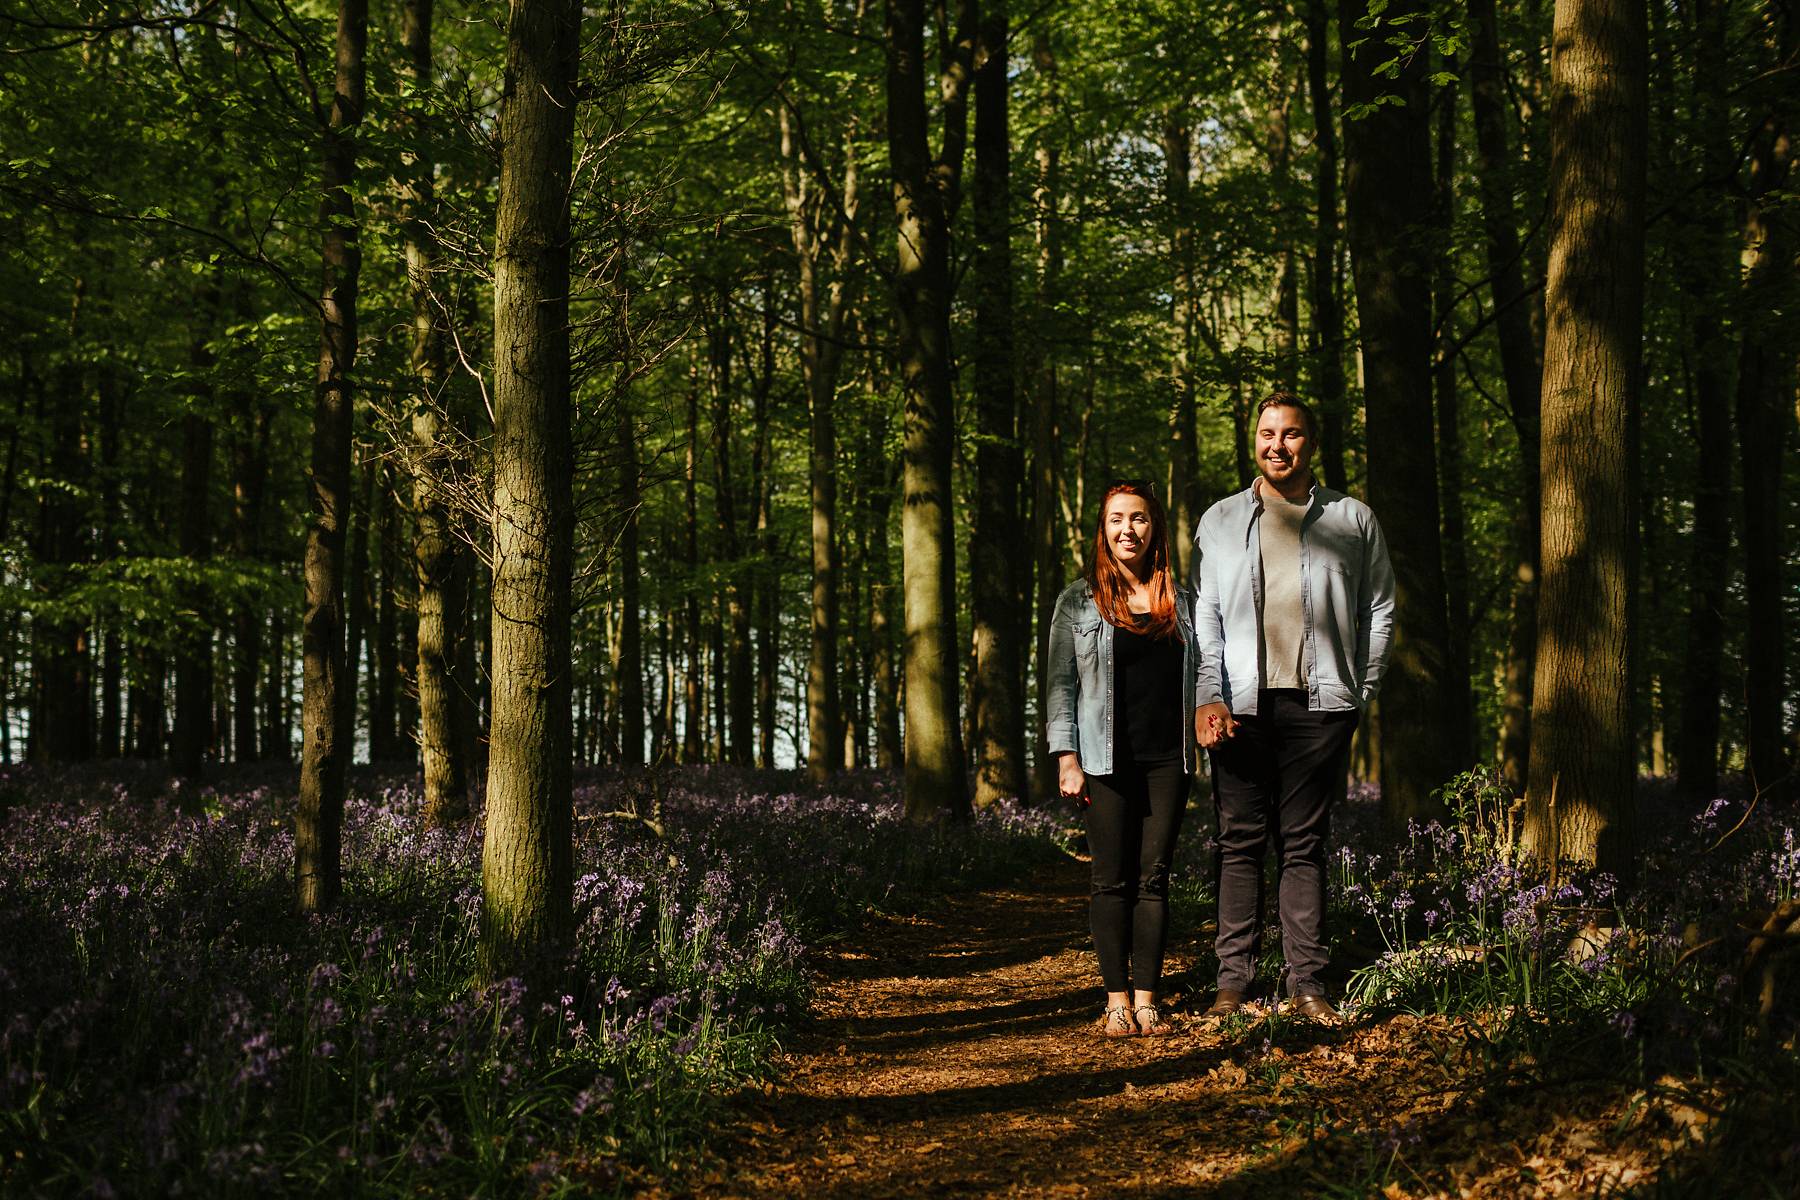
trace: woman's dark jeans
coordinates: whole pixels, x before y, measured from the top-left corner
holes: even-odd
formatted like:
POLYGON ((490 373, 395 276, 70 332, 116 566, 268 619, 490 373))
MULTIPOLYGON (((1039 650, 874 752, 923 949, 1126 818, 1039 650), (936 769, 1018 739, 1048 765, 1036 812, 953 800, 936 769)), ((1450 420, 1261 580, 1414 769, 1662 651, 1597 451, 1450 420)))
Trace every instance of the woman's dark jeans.
POLYGON ((1109 776, 1088 776, 1087 836, 1092 860, 1091 930, 1106 991, 1157 990, 1167 939, 1167 900, 1170 865, 1187 798, 1188 777, 1179 759, 1166 764, 1143 767, 1130 766, 1109 776))

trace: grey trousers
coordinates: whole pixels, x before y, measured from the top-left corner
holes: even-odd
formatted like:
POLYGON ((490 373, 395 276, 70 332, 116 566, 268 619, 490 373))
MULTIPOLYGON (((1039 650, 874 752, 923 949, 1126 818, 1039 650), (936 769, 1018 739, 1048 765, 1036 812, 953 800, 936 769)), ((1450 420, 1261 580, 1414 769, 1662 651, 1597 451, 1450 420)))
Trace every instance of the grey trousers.
POLYGON ((1328 958, 1324 924, 1330 807, 1344 789, 1349 745, 1360 716, 1356 711, 1310 712, 1304 690, 1273 689, 1260 692, 1257 716, 1238 716, 1235 736, 1211 749, 1217 823, 1218 987, 1244 992, 1252 985, 1261 948, 1264 856, 1272 841, 1279 869, 1278 908, 1290 995, 1323 994, 1320 977, 1328 958))

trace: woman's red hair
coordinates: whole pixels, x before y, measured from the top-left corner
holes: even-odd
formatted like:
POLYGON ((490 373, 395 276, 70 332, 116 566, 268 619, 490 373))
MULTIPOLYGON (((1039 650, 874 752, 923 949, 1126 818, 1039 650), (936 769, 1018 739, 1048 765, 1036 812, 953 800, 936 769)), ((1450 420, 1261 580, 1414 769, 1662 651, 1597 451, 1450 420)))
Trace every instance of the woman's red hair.
POLYGON ((1106 534, 1106 513, 1112 497, 1122 494, 1134 495, 1144 500, 1150 515, 1149 572, 1146 581, 1151 597, 1150 621, 1142 631, 1152 636, 1165 637, 1177 635, 1176 588, 1170 572, 1166 512, 1150 484, 1140 481, 1118 481, 1109 485, 1100 501, 1099 518, 1087 580, 1095 603, 1102 616, 1115 627, 1136 628, 1129 602, 1133 588, 1127 570, 1117 562, 1106 534))

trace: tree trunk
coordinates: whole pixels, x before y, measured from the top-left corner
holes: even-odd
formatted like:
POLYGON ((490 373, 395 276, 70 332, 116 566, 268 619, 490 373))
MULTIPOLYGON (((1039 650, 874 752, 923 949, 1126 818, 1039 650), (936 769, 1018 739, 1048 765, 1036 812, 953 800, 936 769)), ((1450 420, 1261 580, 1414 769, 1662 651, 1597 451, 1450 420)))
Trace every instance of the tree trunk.
MULTIPOLYGON (((212 619, 209 590, 204 583, 188 583, 184 590, 187 623, 179 629, 176 645, 176 704, 173 758, 177 771, 190 780, 200 778, 213 733, 212 619)), ((197 569, 210 558, 211 543, 209 513, 213 440, 211 414, 190 411, 183 419, 183 462, 181 482, 180 545, 183 556, 197 569)), ((201 370, 211 370, 210 354, 206 354, 201 370)), ((202 384, 210 399, 210 384, 202 384)))
POLYGON ((1726 594, 1730 571, 1731 427, 1732 346, 1721 317, 1735 289, 1737 269, 1729 236, 1730 216, 1716 180, 1735 173, 1723 160, 1738 152, 1730 133, 1729 103, 1716 86, 1727 70, 1725 0, 1702 0, 1694 6, 1695 63, 1693 96, 1700 156, 1682 212, 1675 257, 1687 316, 1692 405, 1697 435, 1697 465, 1688 579, 1689 599, 1676 750, 1678 790, 1692 802, 1717 796, 1726 594))
POLYGON ((1190 555, 1195 528, 1203 507, 1195 409, 1198 401, 1193 356, 1198 297, 1194 256, 1194 241, 1189 204, 1192 134, 1184 100, 1180 108, 1166 116, 1163 126, 1164 174, 1164 198, 1168 208, 1169 234, 1173 272, 1171 317, 1173 404, 1170 423, 1172 439, 1169 484, 1167 488, 1171 570, 1179 580, 1190 555))
MULTIPOLYGON (((1061 265, 1060 229, 1056 214, 1061 159, 1056 138, 1039 138, 1033 199, 1037 265, 1032 317, 1034 368, 1032 375, 1031 537, 1033 554, 1036 703, 1037 726, 1030 737, 1034 752, 1033 795, 1039 802, 1048 802, 1056 793, 1056 765, 1048 753, 1043 725, 1047 708, 1048 676, 1046 670, 1050 625, 1064 576, 1060 566, 1057 491, 1058 466, 1056 341, 1053 325, 1061 265)), ((1048 22, 1034 22, 1033 65, 1041 79, 1048 112, 1043 114, 1047 128, 1055 126, 1058 96, 1055 61, 1048 22)))
POLYGON ((758 558, 756 597, 756 720, 758 735, 757 765, 764 770, 773 769, 779 663, 779 633, 781 585, 772 526, 773 480, 770 439, 771 419, 769 405, 776 369, 775 338, 777 318, 773 279, 764 277, 759 371, 753 401, 752 485, 755 496, 755 545, 758 558))
POLYGON ((1536 282, 1527 285, 1511 180, 1514 165, 1504 61, 1499 41, 1494 0, 1469 0, 1473 45, 1468 68, 1476 141, 1475 173, 1478 183, 1486 253, 1505 392, 1519 446, 1520 500, 1511 529, 1513 582, 1503 674, 1500 754, 1503 777, 1513 795, 1523 794, 1528 768, 1537 613, 1540 500, 1540 392, 1542 369, 1532 319, 1542 308, 1536 282))
POLYGON ((539 977, 566 945, 572 930, 572 808, 570 770, 570 612, 574 521, 568 301, 570 282, 569 203, 582 13, 578 0, 512 0, 500 135, 503 148, 495 236, 493 709, 483 862, 479 970, 483 978, 539 977))
POLYGON ((379 567, 379 584, 375 596, 375 630, 373 641, 375 664, 373 696, 369 720, 371 761, 396 762, 403 758, 397 727, 400 684, 398 609, 400 531, 397 527, 398 511, 385 468, 376 469, 374 496, 377 509, 371 513, 374 529, 376 560, 379 567))
POLYGON ((1346 387, 1343 363, 1343 335, 1338 276, 1338 146, 1329 77, 1329 18, 1327 0, 1307 0, 1305 17, 1308 43, 1308 92, 1314 127, 1314 144, 1317 156, 1313 171, 1316 209, 1313 264, 1310 296, 1313 362, 1312 388, 1321 423, 1319 458, 1325 485, 1341 492, 1347 487, 1343 451, 1346 387))
POLYGON ((699 564, 698 503, 697 494, 699 440, 699 408, 697 383, 690 378, 687 393, 684 492, 684 557, 686 569, 686 584, 682 602, 684 663, 682 717, 682 761, 692 763, 701 759, 704 734, 701 621, 697 579, 699 564))
POLYGON ((833 407, 850 295, 849 279, 859 190, 854 120, 845 131, 845 164, 837 211, 828 221, 827 206, 800 165, 800 151, 792 116, 784 105, 779 111, 784 195, 797 262, 801 365, 808 398, 812 582, 811 635, 807 671, 807 773, 817 783, 843 766, 836 649, 839 639, 836 430, 833 407), (820 278, 829 250, 833 268, 829 286, 820 278))
POLYGON ((632 768, 644 763, 645 707, 642 640, 639 529, 640 491, 636 425, 628 398, 621 396, 618 402, 619 439, 624 458, 620 466, 620 508, 623 524, 619 545, 622 608, 618 652, 620 763, 632 768))
MULTIPOLYGON (((877 481, 870 494, 871 556, 870 611, 871 673, 875 694, 874 729, 877 767, 891 769, 904 765, 904 751, 900 722, 901 693, 892 616, 893 608, 892 562, 889 537, 892 499, 900 488, 899 464, 891 464, 877 481)), ((886 444, 886 414, 882 418, 882 444, 886 444)))
POLYGON ((1750 200, 1744 220, 1744 334, 1739 347, 1736 410, 1744 504, 1744 561, 1748 645, 1745 690, 1747 765, 1752 788, 1775 799, 1792 793, 1783 738, 1785 662, 1784 603, 1790 592, 1783 587, 1783 515, 1780 490, 1789 406, 1795 399, 1795 345, 1800 342, 1800 306, 1787 302, 1793 294, 1796 247, 1791 214, 1778 211, 1792 166, 1792 133, 1781 114, 1767 119, 1757 134, 1751 156, 1750 200))
MULTIPOLYGON (((237 416, 231 444, 233 504, 232 548, 241 565, 260 564, 263 557, 262 532, 273 408, 246 393, 237 393, 237 416)), ((241 602, 233 616, 233 640, 234 744, 238 763, 270 757, 270 747, 260 744, 258 716, 258 684, 264 656, 265 605, 252 600, 241 602)))
POLYGON ((1005 0, 988 0, 983 8, 976 67, 973 197, 975 316, 975 378, 978 442, 976 454, 977 498, 970 552, 976 678, 974 716, 976 770, 974 804, 983 808, 1002 798, 1022 799, 1027 795, 1023 696, 1018 692, 1021 629, 1017 561, 1029 547, 1017 536, 1022 470, 1013 364, 1013 309, 1009 182, 1009 28, 1005 0))
MULTIPOLYGON (((1346 102, 1369 105, 1391 89, 1404 103, 1384 104, 1346 126, 1346 222, 1363 341, 1369 501, 1385 533, 1396 578, 1395 629, 1381 694, 1383 721, 1408 735, 1381 739, 1381 779, 1384 819, 1393 830, 1436 814, 1431 795, 1455 771, 1454 732, 1447 706, 1448 636, 1434 448, 1429 276, 1419 249, 1431 222, 1430 142, 1425 53, 1414 54, 1392 82, 1372 75, 1372 65, 1387 53, 1380 38, 1368 40, 1358 61, 1347 57, 1342 75, 1346 102)), ((1364 35, 1356 24, 1367 8, 1363 0, 1347 0, 1341 12, 1340 41, 1347 46, 1364 35)))
POLYGON ((295 823, 297 905, 303 913, 321 912, 333 906, 341 889, 340 839, 347 767, 353 743, 345 718, 354 688, 354 674, 346 679, 343 578, 345 522, 351 508, 350 467, 353 408, 350 380, 357 347, 357 288, 361 259, 355 211, 351 194, 356 160, 355 128, 361 121, 365 92, 366 0, 339 0, 334 97, 323 139, 321 223, 324 227, 321 346, 314 406, 310 490, 312 517, 306 533, 303 635, 304 666, 301 776, 295 823))
MULTIPOLYGON (((122 428, 122 389, 120 375, 109 363, 100 365, 98 384, 98 435, 100 454, 100 523, 101 553, 108 558, 116 558, 122 550, 118 533, 121 519, 119 479, 119 462, 122 428)), ((121 693, 123 685, 124 649, 117 624, 109 621, 102 638, 100 686, 101 714, 97 743, 99 757, 113 760, 122 756, 124 748, 121 725, 121 693)), ((8 502, 0 500, 0 532, 9 529, 4 511, 8 502)), ((10 627, 5 645, 0 645, 0 655, 11 656, 10 627)), ((10 475, 5 485, 10 500, 11 482, 10 475)))
POLYGON ((1440 248, 1436 255, 1432 281, 1432 304, 1437 343, 1433 358, 1433 384, 1437 425, 1437 455, 1441 486, 1441 540, 1446 597, 1447 623, 1444 708, 1451 738, 1450 752, 1457 771, 1473 765, 1473 712, 1470 669, 1470 594, 1464 513, 1464 486, 1460 405, 1452 346, 1455 341, 1455 294, 1454 257, 1456 92, 1448 88, 1437 96, 1434 204, 1440 248))
POLYGON ((954 400, 949 371, 951 286, 948 257, 949 223, 957 197, 966 128, 970 4, 957 5, 957 28, 945 41, 957 47, 961 71, 946 71, 944 154, 935 162, 928 149, 922 0, 887 0, 888 131, 898 237, 898 260, 895 274, 898 344, 904 399, 903 583, 905 602, 905 806, 909 821, 922 822, 967 814, 969 799, 959 718, 952 478, 954 400))
MULTIPOLYGON (((364 664, 365 650, 372 642, 369 632, 373 606, 369 543, 370 528, 376 496, 376 462, 372 446, 356 444, 353 434, 353 460, 361 458, 360 497, 352 500, 345 585, 347 614, 345 662, 345 709, 342 719, 346 732, 348 761, 353 762, 358 720, 358 690, 365 678, 364 664)), ((375 708, 376 672, 370 668, 366 673, 368 696, 360 698, 365 720, 371 718, 375 708)), ((370 743, 374 742, 374 727, 370 720, 370 743)))
POLYGON ((263 684, 263 722, 260 739, 261 754, 264 759, 284 763, 292 761, 292 742, 289 703, 290 669, 288 653, 286 615, 279 607, 271 609, 269 616, 268 662, 263 684))
POLYGON ((1646 40, 1644 7, 1632 0, 1557 0, 1551 90, 1550 246, 1543 398, 1543 504, 1540 596, 1529 781, 1522 844, 1535 857, 1585 861, 1622 876, 1635 858, 1634 745, 1630 692, 1635 512, 1631 486, 1641 374, 1646 128, 1646 40))
POLYGON ((712 411, 716 514, 724 557, 731 565, 725 592, 729 637, 724 670, 719 673, 726 700, 718 715, 725 748, 724 761, 746 766, 751 760, 753 700, 751 669, 749 575, 741 561, 743 550, 737 518, 737 488, 732 469, 732 446, 734 397, 731 374, 732 358, 729 294, 722 289, 709 331, 709 382, 712 411))
MULTIPOLYGON (((424 780, 423 819, 428 829, 464 819, 469 815, 467 681, 456 672, 456 647, 465 639, 466 561, 446 497, 446 476, 453 456, 450 399, 445 378, 446 345, 432 289, 436 245, 427 224, 434 205, 434 157, 426 124, 409 121, 410 159, 402 194, 404 240, 411 307, 410 361, 416 388, 409 425, 413 465, 412 502, 415 524, 413 563, 417 591, 416 680, 420 714, 418 728, 424 780)), ((416 96, 434 91, 432 40, 434 0, 406 0, 402 9, 403 66, 416 96)))
MULTIPOLYGON (((79 363, 71 359, 57 372, 49 416, 50 440, 47 475, 40 488, 33 591, 55 601, 72 583, 72 569, 89 557, 81 501, 89 471, 82 430, 85 385, 79 363)), ((89 629, 79 617, 43 616, 34 618, 28 758, 35 763, 68 763, 91 757, 90 674, 87 666, 89 629)), ((86 290, 84 279, 76 278, 67 331, 71 342, 80 334, 86 290)))

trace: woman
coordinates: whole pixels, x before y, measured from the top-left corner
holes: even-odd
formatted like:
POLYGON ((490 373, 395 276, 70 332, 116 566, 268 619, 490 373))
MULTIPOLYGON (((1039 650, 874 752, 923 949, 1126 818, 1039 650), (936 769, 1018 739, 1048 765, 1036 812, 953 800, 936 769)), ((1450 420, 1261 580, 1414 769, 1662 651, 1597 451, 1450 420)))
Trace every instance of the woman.
POLYGON ((1087 577, 1066 589, 1058 600, 1050 630, 1046 716, 1048 750, 1057 760, 1059 789, 1066 798, 1087 798, 1087 835, 1092 858, 1091 930, 1108 1000, 1100 1027, 1107 1037, 1171 1033, 1155 1006, 1166 942, 1169 869, 1193 768, 1194 647, 1189 598, 1171 576, 1165 512, 1148 481, 1119 481, 1106 488, 1087 577))

